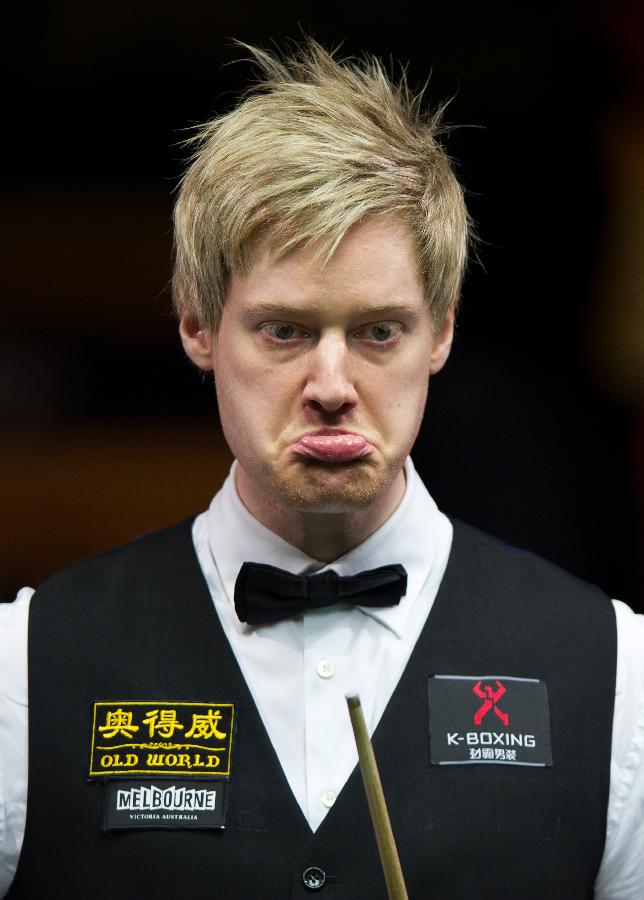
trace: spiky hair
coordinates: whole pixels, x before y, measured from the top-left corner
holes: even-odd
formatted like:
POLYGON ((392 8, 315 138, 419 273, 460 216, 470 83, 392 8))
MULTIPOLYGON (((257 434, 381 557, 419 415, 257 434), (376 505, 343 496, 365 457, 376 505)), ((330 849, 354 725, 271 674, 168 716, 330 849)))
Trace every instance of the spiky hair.
POLYGON ((404 71, 395 81, 376 57, 340 60, 311 38, 284 57, 240 43, 250 54, 261 75, 233 110, 199 126, 187 142, 192 152, 174 210, 175 237, 174 302, 177 313, 194 315, 202 327, 216 329, 225 300, 228 274, 247 271, 252 262, 253 247, 266 240, 280 255, 301 246, 313 246, 323 266, 350 228, 370 215, 395 214, 408 224, 416 245, 419 268, 436 328, 440 326, 447 311, 458 302, 467 253, 468 220, 463 193, 440 141, 442 109, 423 111, 421 94, 411 92, 404 71))

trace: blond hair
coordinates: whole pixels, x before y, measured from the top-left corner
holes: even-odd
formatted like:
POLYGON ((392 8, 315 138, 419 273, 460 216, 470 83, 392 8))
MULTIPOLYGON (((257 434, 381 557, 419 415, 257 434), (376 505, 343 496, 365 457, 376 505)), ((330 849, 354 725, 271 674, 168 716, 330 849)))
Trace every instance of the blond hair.
POLYGON ((449 308, 457 305, 467 254, 468 219, 462 191, 437 136, 445 130, 440 124, 443 109, 423 113, 421 95, 411 93, 404 74, 394 83, 376 57, 341 61, 310 38, 285 59, 245 44, 263 76, 232 111, 200 126, 186 143, 195 148, 180 188, 174 211, 175 245, 173 296, 176 313, 194 315, 202 328, 216 329, 224 304, 228 275, 249 270, 257 242, 266 242, 281 255, 301 246, 313 245, 323 266, 349 229, 371 214, 394 214, 406 220, 415 241, 420 271, 435 326, 439 328, 449 308))

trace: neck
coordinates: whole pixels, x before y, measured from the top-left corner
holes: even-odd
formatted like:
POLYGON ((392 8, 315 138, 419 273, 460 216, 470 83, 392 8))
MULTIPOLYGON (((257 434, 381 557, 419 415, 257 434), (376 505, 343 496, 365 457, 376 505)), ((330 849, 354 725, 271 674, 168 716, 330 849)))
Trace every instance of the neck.
POLYGON ((304 510, 284 506, 277 501, 253 490, 253 485, 240 465, 237 469, 236 486, 239 497, 246 508, 259 522, 283 539, 311 557, 322 562, 332 562, 363 542, 380 527, 393 513, 401 501, 405 491, 405 476, 402 468, 387 492, 365 508, 336 512, 325 512, 304 510))

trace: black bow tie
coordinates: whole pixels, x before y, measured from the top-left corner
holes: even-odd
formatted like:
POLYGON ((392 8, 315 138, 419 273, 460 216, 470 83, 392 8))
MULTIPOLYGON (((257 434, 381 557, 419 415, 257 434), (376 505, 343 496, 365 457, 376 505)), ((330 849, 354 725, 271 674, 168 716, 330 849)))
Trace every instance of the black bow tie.
POLYGON ((244 562, 236 579, 234 599, 236 612, 240 621, 253 625, 268 624, 300 614, 306 610, 321 608, 339 603, 372 607, 396 606, 406 591, 407 573, 402 565, 396 564, 365 571, 352 576, 339 576, 333 569, 320 574, 299 576, 269 565, 244 562))

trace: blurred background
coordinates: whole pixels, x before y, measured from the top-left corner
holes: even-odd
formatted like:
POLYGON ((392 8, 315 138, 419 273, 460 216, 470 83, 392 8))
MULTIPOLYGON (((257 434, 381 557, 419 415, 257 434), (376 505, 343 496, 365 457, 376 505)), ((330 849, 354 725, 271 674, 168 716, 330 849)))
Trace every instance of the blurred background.
POLYGON ((419 85, 432 73, 427 95, 433 103, 452 97, 446 121, 460 126, 446 140, 482 240, 465 283, 458 338, 448 367, 431 385, 429 411, 413 458, 443 510, 552 560, 644 611, 644 126, 644 16, 642 4, 626 1, 578 4, 422 4, 399 0, 385 15, 363 2, 277 5, 116 1, 87 4, 76 1, 25 8, 19 28, 5 38, 1 244, 4 251, 0 343, 1 494, 0 597, 8 601, 22 584, 35 586, 62 565, 204 509, 231 464, 217 421, 212 385, 198 376, 182 355, 170 309, 171 207, 182 164, 181 141, 185 127, 228 109, 252 73, 229 39, 265 45, 307 32, 350 55, 364 50, 407 63, 410 81, 419 85))

